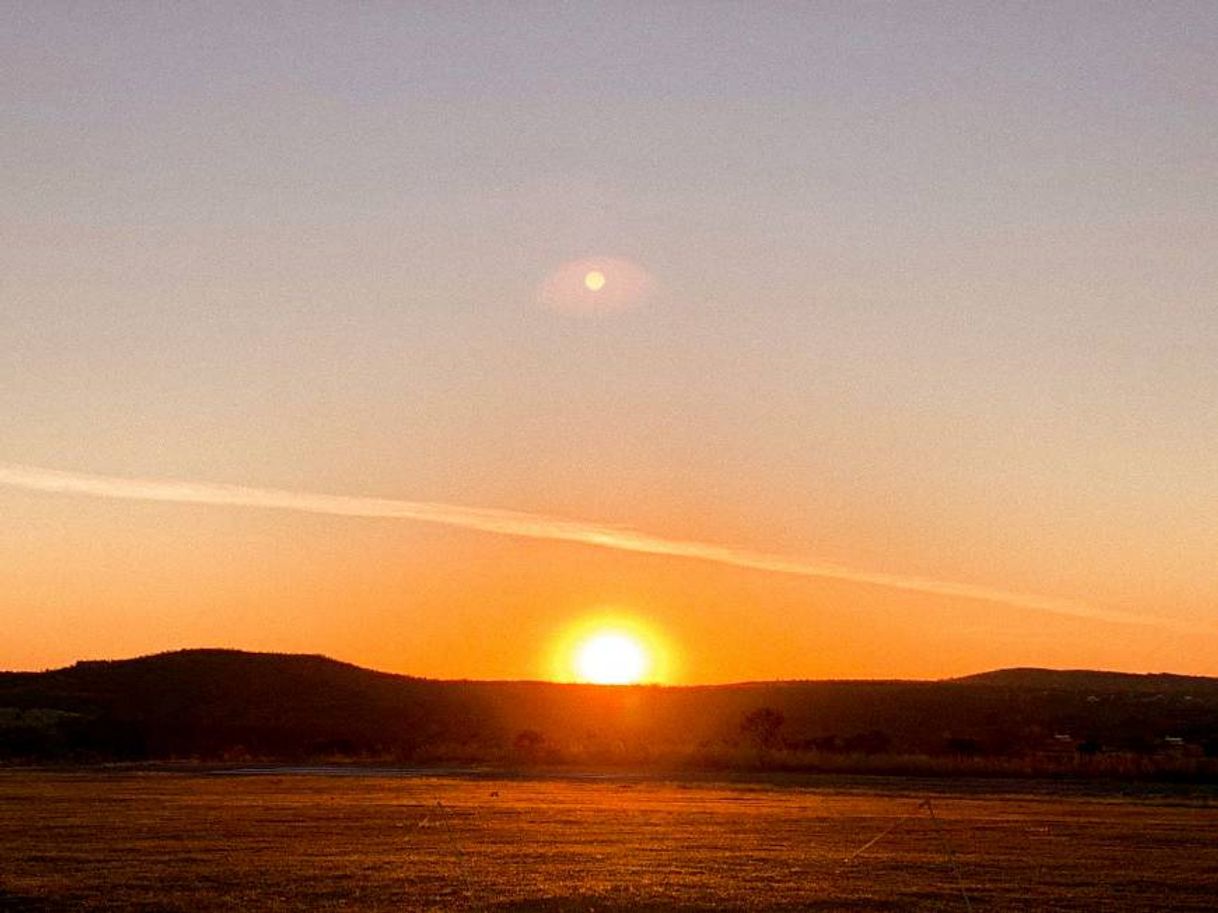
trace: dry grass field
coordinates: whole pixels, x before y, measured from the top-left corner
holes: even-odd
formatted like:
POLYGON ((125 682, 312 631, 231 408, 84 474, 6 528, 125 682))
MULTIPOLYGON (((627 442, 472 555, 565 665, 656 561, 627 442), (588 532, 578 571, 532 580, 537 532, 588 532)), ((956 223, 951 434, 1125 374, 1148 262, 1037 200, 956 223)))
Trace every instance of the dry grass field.
POLYGON ((205 773, 60 773, 0 771, 0 909, 28 911, 90 910, 183 911, 249 910, 494 911, 748 910, 1210 911, 1218 894, 1218 811, 1204 797, 1134 799, 1045 793, 1001 796, 936 784, 932 792, 887 781, 876 786, 682 783, 600 778, 512 779, 424 776, 240 775, 205 773))

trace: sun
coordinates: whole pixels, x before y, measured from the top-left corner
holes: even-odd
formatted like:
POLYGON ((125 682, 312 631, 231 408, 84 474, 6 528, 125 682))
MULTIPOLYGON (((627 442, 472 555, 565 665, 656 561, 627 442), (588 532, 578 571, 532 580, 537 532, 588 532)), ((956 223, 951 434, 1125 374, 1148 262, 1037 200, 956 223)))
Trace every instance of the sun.
POLYGON ((600 291, 605 285, 607 280, 603 272, 596 270, 589 270, 584 277, 584 284, 587 289, 593 292, 600 291))
POLYGON ((571 620, 556 632, 548 652, 550 673, 554 680, 604 685, 664 684, 673 682, 676 666, 676 654, 673 646, 653 622, 632 611, 613 606, 606 606, 571 620))
POLYGON ((629 634, 619 631, 604 631, 588 637, 577 645, 574 657, 574 665, 578 680, 596 684, 633 684, 643 681, 650 669, 651 661, 647 650, 639 640, 629 634))

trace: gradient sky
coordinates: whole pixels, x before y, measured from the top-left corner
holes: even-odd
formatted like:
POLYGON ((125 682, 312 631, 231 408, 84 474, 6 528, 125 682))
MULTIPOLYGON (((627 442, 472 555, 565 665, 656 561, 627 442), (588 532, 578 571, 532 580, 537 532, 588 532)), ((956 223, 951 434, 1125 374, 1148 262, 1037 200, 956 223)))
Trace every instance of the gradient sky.
POLYGON ((209 483, 508 510, 884 575, 1057 599, 1096 610, 1090 618, 1011 603, 396 519, 328 515, 243 506, 104 499, 0 484, 0 668, 29 669, 192 646, 319 652, 377 668, 440 677, 547 677, 566 633, 593 617, 633 618, 669 645, 668 680, 945 676, 1016 664, 1218 673, 1218 6, 1208 3, 139 4, 9 3, 0 39, 0 462, 82 474, 209 483), (563 307, 546 289, 592 261, 648 287, 618 308, 563 307))

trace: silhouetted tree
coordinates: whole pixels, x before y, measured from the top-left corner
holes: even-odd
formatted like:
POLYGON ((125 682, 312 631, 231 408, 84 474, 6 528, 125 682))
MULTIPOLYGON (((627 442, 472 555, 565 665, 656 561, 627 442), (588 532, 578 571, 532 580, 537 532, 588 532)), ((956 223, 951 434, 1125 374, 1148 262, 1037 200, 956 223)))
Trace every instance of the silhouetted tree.
POLYGON ((813 749, 823 752, 838 752, 841 748, 837 734, 830 734, 828 735, 814 738, 810 740, 810 744, 813 749))
POLYGON ((853 735, 847 738, 843 745, 845 751, 852 753, 861 753, 870 755, 886 753, 890 748, 892 743, 891 737, 885 732, 878 730, 870 730, 870 731, 853 735))
POLYGON ((526 729, 519 732, 513 740, 513 747, 518 754, 530 760, 535 760, 546 740, 543 734, 533 729, 526 729))
POLYGON ((1098 739, 1092 738, 1088 738, 1077 745, 1077 752, 1084 755, 1091 756, 1099 754, 1102 750, 1102 746, 1098 739))
POLYGON ((759 749, 768 750, 780 746, 780 731, 785 721, 785 717, 781 712, 769 707, 761 707, 746 714, 740 724, 741 731, 752 740, 759 749))
POLYGON ((960 756, 974 756, 982 753, 982 746, 980 741, 976 738, 964 737, 950 737, 946 739, 945 748, 948 753, 960 756))

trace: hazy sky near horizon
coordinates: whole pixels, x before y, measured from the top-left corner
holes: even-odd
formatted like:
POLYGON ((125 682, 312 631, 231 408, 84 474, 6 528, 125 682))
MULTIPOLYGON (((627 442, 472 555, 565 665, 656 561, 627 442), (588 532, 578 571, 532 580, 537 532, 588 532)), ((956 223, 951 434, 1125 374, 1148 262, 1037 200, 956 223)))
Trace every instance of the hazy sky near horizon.
POLYGON ((317 652, 385 669, 444 677, 548 677, 562 632, 599 615, 638 619, 670 646, 672 680, 702 682, 756 678, 944 676, 1012 664, 1218 673, 1218 6, 1201 3, 156 4, 14 3, 3 12, 0 51, 0 461, 91 475, 211 483, 514 511, 888 575, 1043 596, 1097 608, 1089 619, 985 600, 425 524, 400 519, 323 516, 211 504, 145 503, 0 487, 0 668, 29 668, 202 645, 317 652), (606 264, 607 290, 638 285, 620 308, 567 307, 549 291, 588 264, 606 264))

